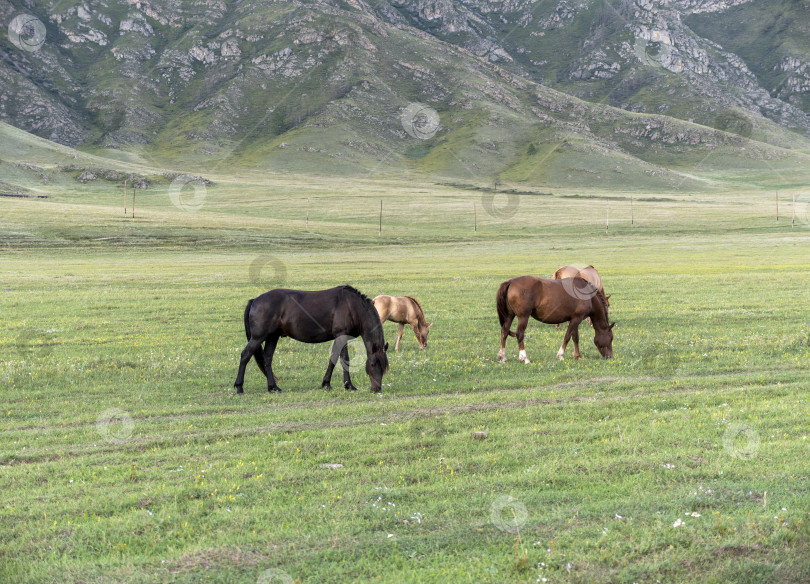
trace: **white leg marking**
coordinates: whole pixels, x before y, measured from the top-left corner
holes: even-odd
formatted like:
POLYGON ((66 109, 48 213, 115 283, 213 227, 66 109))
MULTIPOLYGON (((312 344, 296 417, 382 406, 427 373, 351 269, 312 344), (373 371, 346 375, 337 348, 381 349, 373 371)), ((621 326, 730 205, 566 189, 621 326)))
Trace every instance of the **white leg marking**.
POLYGON ((519 361, 520 361, 526 364, 530 364, 530 360, 527 358, 526 351, 522 349, 519 353, 519 361))
POLYGON ((504 348, 500 348, 498 354, 498 360, 501 362, 506 362, 505 352, 504 348))
POLYGON ((558 352, 557 354, 557 358, 562 361, 563 359, 564 361, 564 349, 561 347, 558 352))

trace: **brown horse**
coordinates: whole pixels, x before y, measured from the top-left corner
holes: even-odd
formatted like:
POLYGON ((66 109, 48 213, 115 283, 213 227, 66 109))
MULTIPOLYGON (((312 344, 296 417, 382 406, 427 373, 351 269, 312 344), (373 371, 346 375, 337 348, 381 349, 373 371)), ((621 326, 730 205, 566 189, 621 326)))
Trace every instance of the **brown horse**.
POLYGON ((405 324, 410 324, 413 330, 421 349, 425 349, 427 345, 427 338, 431 324, 426 321, 423 310, 419 302, 415 298, 407 296, 403 297, 395 297, 384 295, 379 295, 372 300, 379 314, 381 324, 388 320, 398 323, 398 333, 395 350, 398 351, 401 338, 402 338, 405 324))
POLYGON ((530 316, 542 322, 550 324, 569 323, 562 345, 557 354, 558 359, 562 360, 569 339, 573 339, 576 359, 580 359, 578 326, 586 317, 590 317, 595 331, 594 342, 603 358, 612 357, 613 328, 616 323, 610 324, 606 299, 593 285, 581 278, 571 278, 560 280, 541 279, 534 276, 520 276, 502 283, 497 292, 496 301, 501 330, 501 343, 498 355, 499 361, 505 362, 505 344, 508 336, 515 336, 519 345, 519 361, 529 364, 524 345, 524 335, 530 316), (516 315, 518 318, 517 332, 510 331, 511 324, 516 315))

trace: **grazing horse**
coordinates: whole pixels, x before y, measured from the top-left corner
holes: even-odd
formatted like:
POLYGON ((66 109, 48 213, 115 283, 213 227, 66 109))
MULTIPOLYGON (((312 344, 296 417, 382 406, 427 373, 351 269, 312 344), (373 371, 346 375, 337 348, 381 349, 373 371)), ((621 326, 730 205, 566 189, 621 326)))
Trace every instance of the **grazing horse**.
POLYGON ((388 320, 398 323, 398 333, 395 350, 399 351, 400 340, 402 339, 405 324, 410 324, 413 330, 421 349, 426 349, 429 329, 432 323, 427 323, 421 305, 415 298, 407 296, 403 297, 395 297, 384 295, 379 295, 372 300, 379 314, 381 324, 388 320))
POLYGON ((246 367, 252 356, 267 379, 268 391, 281 391, 272 370, 272 359, 279 338, 286 337, 308 343, 318 343, 334 340, 331 357, 321 386, 331 390, 331 376, 339 354, 344 372, 344 387, 349 390, 357 390, 350 380, 348 342, 357 337, 362 337, 367 354, 365 369, 371 380, 371 391, 380 392, 382 376, 388 370, 387 349, 378 315, 371 300, 351 286, 345 285, 321 291, 305 291, 285 289, 274 289, 248 301, 244 314, 244 321, 248 344, 242 352, 235 386, 239 394, 243 393, 243 381, 246 367), (260 351, 263 342, 264 350, 260 351))
POLYGON ((613 328, 616 323, 610 324, 606 299, 593 285, 581 278, 571 278, 560 280, 541 279, 534 276, 520 276, 502 283, 499 288, 496 297, 497 310, 501 327, 501 343, 498 355, 499 361, 505 362, 505 344, 508 336, 515 336, 519 345, 519 361, 529 364, 524 345, 524 335, 530 316, 542 322, 550 324, 569 323, 562 345, 557 354, 558 359, 562 360, 569 339, 573 338, 576 359, 580 359, 578 326, 586 317, 590 317, 595 331, 594 342, 603 358, 612 357, 613 328), (518 318, 517 332, 510 331, 511 324, 516 315, 518 318))

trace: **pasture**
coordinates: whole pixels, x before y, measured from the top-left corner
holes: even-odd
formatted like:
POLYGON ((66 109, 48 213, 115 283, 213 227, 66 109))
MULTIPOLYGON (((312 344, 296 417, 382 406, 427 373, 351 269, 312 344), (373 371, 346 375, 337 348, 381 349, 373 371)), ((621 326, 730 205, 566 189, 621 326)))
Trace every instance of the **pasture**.
POLYGON ((120 192, 108 186, 54 187, 43 200, 0 199, 0 420, 0 581, 17 583, 382 582, 810 582, 810 403, 810 309, 808 305, 810 232, 804 205, 793 229, 789 217, 774 221, 772 192, 634 193, 632 226, 629 193, 557 191, 508 196, 446 185, 370 180, 339 185, 290 177, 268 178, 219 176, 200 194, 184 190, 187 204, 174 207, 164 187, 138 192, 136 219, 123 217, 120 192), (409 328, 395 354, 396 324, 386 323, 390 365, 381 394, 372 394, 362 366, 352 373, 360 392, 345 392, 336 371, 331 393, 319 389, 330 347, 280 340, 274 366, 283 393, 270 395, 255 362, 249 365, 241 397, 232 388, 245 340, 242 317, 246 301, 273 287, 320 289, 348 282, 367 294, 415 295, 432 326, 427 350, 421 352, 409 328), (508 339, 506 364, 496 362, 500 336, 494 294, 503 280, 526 273, 548 277, 563 264, 596 265, 611 299, 615 358, 599 359, 590 325, 580 325, 583 361, 554 358, 565 330, 531 321, 525 338, 530 365, 518 363, 515 338, 508 339))

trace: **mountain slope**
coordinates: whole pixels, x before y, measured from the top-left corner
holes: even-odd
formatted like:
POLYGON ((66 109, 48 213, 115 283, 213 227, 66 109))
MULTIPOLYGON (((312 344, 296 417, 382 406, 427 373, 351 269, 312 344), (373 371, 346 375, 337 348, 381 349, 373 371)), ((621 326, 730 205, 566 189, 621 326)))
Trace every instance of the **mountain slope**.
MULTIPOLYGON (((595 182, 622 188, 708 188, 706 176, 717 170, 795 169, 804 164, 810 142, 784 126, 803 129, 800 108, 790 105, 771 116, 783 126, 733 100, 688 101, 689 90, 668 108, 626 107, 656 112, 653 116, 609 106, 618 92, 607 75, 604 84, 581 79, 556 85, 600 103, 590 103, 538 83, 539 69, 530 71, 509 52, 529 57, 515 49, 523 32, 539 43, 535 49, 573 70, 588 60, 573 59, 574 44, 565 49, 541 44, 554 41, 531 32, 558 30, 552 26, 513 28, 500 47, 481 54, 474 43, 511 20, 492 3, 366 4, 360 1, 267 3, 254 1, 165 2, 90 0, 58 3, 56 13, 32 11, 46 25, 47 37, 39 51, 24 51, 2 39, 0 118, 44 137, 117 158, 131 156, 150 165, 220 170, 234 164, 266 170, 346 176, 416 172, 459 177, 480 182, 500 179, 584 187, 595 182), (704 126, 667 115, 680 112, 678 117, 704 122, 704 126), (687 116, 692 103, 703 113, 687 116)), ((559 22, 592 32, 592 19, 605 30, 604 39, 626 37, 632 32, 584 2, 559 22)), ((654 101, 682 86, 692 88, 682 75, 662 71, 661 63, 646 66, 660 82, 638 85, 632 99, 654 101)), ((28 10, 21 2, 1 8, 3 19, 28 10)), ((517 15, 525 4, 519 1, 508 4, 517 15)))

